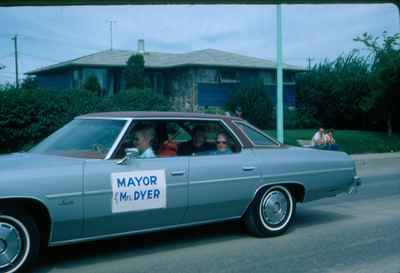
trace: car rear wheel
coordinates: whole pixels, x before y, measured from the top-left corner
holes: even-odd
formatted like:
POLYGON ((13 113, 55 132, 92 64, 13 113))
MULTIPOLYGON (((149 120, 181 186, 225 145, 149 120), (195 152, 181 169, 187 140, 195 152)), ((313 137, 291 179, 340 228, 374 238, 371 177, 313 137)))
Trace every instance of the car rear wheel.
POLYGON ((285 186, 276 185, 260 191, 246 213, 244 220, 247 228, 250 233, 258 237, 277 236, 283 234, 288 229, 294 218, 296 206, 296 203, 292 193, 285 186))
POLYGON ((17 272, 21 272, 28 267, 31 262, 38 256, 40 244, 39 231, 32 217, 21 211, 16 212, 12 211, 0 211, 0 272, 12 273, 17 272))

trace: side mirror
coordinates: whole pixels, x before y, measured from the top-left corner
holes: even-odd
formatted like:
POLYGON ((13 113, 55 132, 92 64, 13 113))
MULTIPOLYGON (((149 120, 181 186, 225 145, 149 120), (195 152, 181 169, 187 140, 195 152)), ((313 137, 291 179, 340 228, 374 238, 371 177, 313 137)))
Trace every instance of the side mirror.
POLYGON ((139 150, 136 148, 126 148, 125 151, 126 157, 128 157, 128 159, 134 158, 138 156, 139 154, 139 150))
POLYGON ((121 165, 126 163, 129 160, 138 156, 139 154, 139 150, 136 148, 126 148, 125 151, 125 157, 117 162, 117 164, 121 165))

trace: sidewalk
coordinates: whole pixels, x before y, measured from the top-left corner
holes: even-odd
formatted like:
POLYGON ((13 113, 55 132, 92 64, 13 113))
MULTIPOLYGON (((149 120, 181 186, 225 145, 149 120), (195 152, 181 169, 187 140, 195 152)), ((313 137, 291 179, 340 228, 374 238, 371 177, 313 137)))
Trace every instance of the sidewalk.
POLYGON ((366 154, 357 154, 349 155, 354 159, 352 160, 359 161, 375 160, 384 159, 393 159, 400 158, 400 152, 394 152, 392 153, 384 153, 366 154))

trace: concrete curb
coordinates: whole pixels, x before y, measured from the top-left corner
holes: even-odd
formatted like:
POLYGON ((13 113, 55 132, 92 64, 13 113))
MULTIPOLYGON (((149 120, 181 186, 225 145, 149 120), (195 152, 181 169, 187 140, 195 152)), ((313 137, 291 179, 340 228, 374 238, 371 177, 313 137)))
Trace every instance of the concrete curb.
POLYGON ((366 154, 356 154, 350 155, 353 160, 358 161, 378 160, 385 159, 395 159, 399 158, 400 160, 400 152, 394 152, 392 153, 384 153, 366 154))
POLYGON ((374 169, 374 166, 379 168, 380 169, 384 168, 384 166, 388 164, 387 160, 395 161, 400 163, 400 152, 395 152, 397 153, 392 153, 370 154, 358 154, 350 155, 353 160, 355 160, 357 171, 360 174, 370 173, 370 168, 374 169))

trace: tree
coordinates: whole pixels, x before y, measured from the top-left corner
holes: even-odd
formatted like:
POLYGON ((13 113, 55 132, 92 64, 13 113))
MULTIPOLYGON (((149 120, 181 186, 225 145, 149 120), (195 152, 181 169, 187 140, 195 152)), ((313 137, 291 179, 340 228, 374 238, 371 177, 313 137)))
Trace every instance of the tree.
POLYGON ((400 33, 390 36, 385 31, 381 37, 375 37, 371 34, 365 33, 360 37, 355 38, 355 40, 364 44, 369 51, 372 62, 370 74, 368 82, 371 92, 367 95, 363 101, 363 106, 366 111, 370 111, 375 109, 377 113, 381 113, 385 119, 388 135, 391 136, 393 129, 393 125, 396 109, 400 102, 400 33))
POLYGON ((310 71, 298 75, 296 82, 296 90, 297 96, 296 101, 299 119, 304 126, 315 125, 318 123, 322 126, 346 129, 360 129, 364 128, 367 121, 365 112, 362 106, 362 100, 368 93, 368 85, 369 65, 366 59, 355 52, 349 54, 340 56, 332 62, 325 61, 314 66, 310 71))
POLYGON ((259 127, 265 129, 274 127, 274 120, 273 105, 270 98, 267 93, 266 88, 260 83, 258 83, 254 86, 247 86, 239 87, 231 96, 228 100, 226 107, 230 112, 235 112, 238 107, 240 106, 243 118, 247 120, 253 124, 259 127))
POLYGON ((26 89, 30 90, 34 89, 38 89, 38 83, 36 78, 31 76, 28 76, 22 81, 21 86, 22 89, 26 89))
POLYGON ((139 54, 133 54, 128 60, 126 69, 124 75, 125 75, 126 85, 126 89, 143 89, 145 86, 144 62, 144 58, 143 55, 139 54))
POLYGON ((98 80, 96 76, 92 74, 86 79, 84 85, 84 89, 92 92, 92 93, 100 96, 102 92, 101 87, 98 80))

